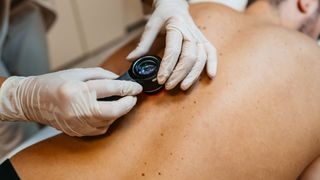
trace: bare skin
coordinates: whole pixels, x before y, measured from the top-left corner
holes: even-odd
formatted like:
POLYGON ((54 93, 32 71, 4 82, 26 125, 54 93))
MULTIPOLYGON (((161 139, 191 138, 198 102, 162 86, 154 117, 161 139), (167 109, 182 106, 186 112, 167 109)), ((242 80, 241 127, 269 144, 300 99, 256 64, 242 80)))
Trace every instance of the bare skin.
POLYGON ((1 87, 3 83, 6 79, 5 77, 0 77, 0 87, 1 87))
MULTIPOLYGON (((219 73, 215 80, 211 81, 205 76, 188 92, 175 91, 167 92, 163 91, 157 95, 140 97, 138 106, 130 113, 116 123, 107 135, 97 138, 79 139, 60 135, 31 147, 15 156, 11 161, 22 179, 103 179, 246 179, 295 179, 320 153, 320 92, 320 51, 315 41, 300 33, 277 26, 271 23, 261 21, 250 14, 242 14, 222 6, 211 4, 201 4, 190 7, 195 21, 201 28, 209 40, 215 44, 219 53, 219 73)), ((119 73, 124 72, 129 64, 124 61, 125 57, 134 47, 133 42, 111 57, 104 67, 119 73)), ((162 46, 159 43, 154 53, 162 46)))

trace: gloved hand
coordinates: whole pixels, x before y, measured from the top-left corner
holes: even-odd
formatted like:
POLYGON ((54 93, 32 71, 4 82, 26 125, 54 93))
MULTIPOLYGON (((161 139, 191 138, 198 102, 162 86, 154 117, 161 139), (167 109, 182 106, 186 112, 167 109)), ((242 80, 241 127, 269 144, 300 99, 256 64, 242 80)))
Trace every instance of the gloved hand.
POLYGON ((173 89, 178 83, 182 82, 180 87, 184 90, 188 89, 192 84, 196 82, 204 68, 207 64, 207 75, 212 78, 216 75, 217 69, 217 57, 216 50, 204 36, 192 20, 188 10, 188 3, 184 0, 154 0, 154 5, 155 9, 151 17, 146 26, 140 42, 137 48, 129 54, 128 59, 135 59, 147 53, 163 25, 165 25, 166 31, 166 46, 164 55, 158 75, 157 79, 159 84, 163 84, 166 83, 166 89, 173 89))
POLYGON ((105 133, 110 125, 118 118, 124 115, 130 111, 136 103, 137 99, 133 96, 138 94, 142 91, 142 87, 138 84, 133 82, 114 80, 118 76, 101 68, 89 68, 87 69, 74 69, 57 72, 44 75, 29 77, 11 77, 6 80, 1 87, 0 92, 0 120, 22 120, 33 121, 52 126, 62 131, 71 136, 88 136, 99 135, 105 133), (97 101, 97 99, 115 95, 120 96, 126 96, 116 101, 97 101))

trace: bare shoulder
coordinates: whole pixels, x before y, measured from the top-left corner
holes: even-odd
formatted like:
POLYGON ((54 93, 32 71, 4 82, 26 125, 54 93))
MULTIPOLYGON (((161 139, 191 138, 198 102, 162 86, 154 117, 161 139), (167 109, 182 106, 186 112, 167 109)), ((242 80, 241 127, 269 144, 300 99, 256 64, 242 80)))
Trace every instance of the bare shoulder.
POLYGON ((191 11, 194 10, 195 10, 201 9, 201 11, 205 11, 210 10, 210 11, 214 9, 217 11, 221 12, 223 11, 228 12, 226 11, 240 12, 238 11, 237 11, 225 5, 219 3, 207 2, 201 2, 203 3, 199 3, 191 4, 190 7, 191 11))
POLYGON ((211 17, 218 18, 218 20, 223 19, 227 17, 229 17, 225 15, 236 14, 243 14, 231 8, 224 5, 219 4, 215 3, 196 3, 198 4, 194 4, 190 5, 190 11, 194 19, 195 18, 209 18, 211 17), (204 15, 206 16, 203 16, 204 15))
MULTIPOLYGON (((276 64, 283 69, 294 71, 301 70, 303 75, 307 75, 310 77, 314 77, 320 75, 320 48, 316 41, 301 33, 280 27, 274 26, 257 25, 257 26, 249 28, 247 33, 249 34, 239 40, 244 47, 244 51, 248 54, 254 54, 254 57, 256 57, 255 61, 263 61, 271 65, 276 64)), ((320 83, 319 80, 314 79, 320 83)))
POLYGON ((302 33, 281 27, 275 26, 267 26, 262 27, 258 27, 255 29, 255 33, 253 33, 253 38, 259 39, 262 44, 267 44, 271 49, 275 50, 280 54, 287 53, 291 56, 297 56, 302 55, 304 60, 316 58, 320 58, 320 48, 316 41, 302 33))

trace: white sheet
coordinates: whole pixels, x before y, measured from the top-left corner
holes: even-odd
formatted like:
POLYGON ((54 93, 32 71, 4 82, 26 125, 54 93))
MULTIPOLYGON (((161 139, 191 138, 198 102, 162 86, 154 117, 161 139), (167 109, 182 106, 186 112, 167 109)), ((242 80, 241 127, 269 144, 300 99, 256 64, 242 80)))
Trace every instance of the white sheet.
POLYGON ((41 130, 36 134, 26 141, 20 145, 4 157, 2 158, 0 158, 0 164, 4 162, 5 160, 10 158, 19 152, 28 147, 39 142, 49 138, 55 136, 59 134, 61 134, 61 132, 53 128, 49 127, 45 127, 45 128, 41 130))

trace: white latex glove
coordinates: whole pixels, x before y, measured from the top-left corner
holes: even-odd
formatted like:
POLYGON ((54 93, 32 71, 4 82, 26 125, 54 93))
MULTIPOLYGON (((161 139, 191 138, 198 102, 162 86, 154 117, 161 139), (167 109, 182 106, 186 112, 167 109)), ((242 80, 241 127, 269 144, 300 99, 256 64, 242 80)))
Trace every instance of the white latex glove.
POLYGON ((129 54, 128 59, 134 59, 146 54, 149 50, 157 35, 164 25, 166 29, 166 43, 165 52, 157 78, 160 85, 166 83, 166 89, 171 89, 181 82, 181 88, 184 90, 188 89, 192 84, 196 82, 206 65, 207 65, 207 73, 210 78, 212 78, 216 75, 217 69, 217 55, 216 50, 204 36, 192 20, 188 10, 188 3, 184 0, 155 0, 154 5, 155 9, 151 17, 146 26, 140 42, 137 48, 129 54))
POLYGON ((54 127, 62 131, 71 136, 90 136, 99 135, 105 133, 110 125, 118 118, 124 115, 130 111, 136 103, 137 99, 133 97, 142 91, 142 87, 138 84, 133 82, 114 80, 118 76, 101 68, 90 68, 86 69, 74 69, 57 72, 44 75, 28 77, 11 77, 6 80, 1 87, 0 92, 0 120, 21 120, 34 121, 54 127), (116 101, 97 101, 97 98, 101 98, 108 97, 113 95, 126 96, 116 101))

